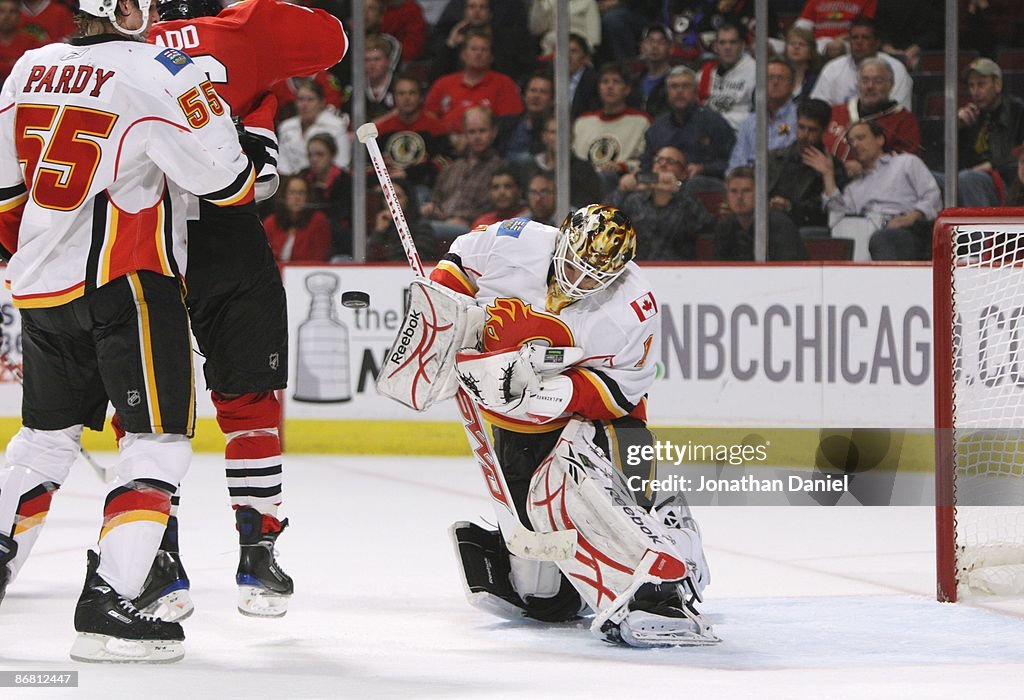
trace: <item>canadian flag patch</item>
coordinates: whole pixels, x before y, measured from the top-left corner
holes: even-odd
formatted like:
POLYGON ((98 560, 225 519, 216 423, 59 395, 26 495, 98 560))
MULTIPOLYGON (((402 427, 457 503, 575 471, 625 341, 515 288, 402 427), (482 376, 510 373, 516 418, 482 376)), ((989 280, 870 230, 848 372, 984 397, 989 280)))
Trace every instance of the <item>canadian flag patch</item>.
POLYGON ((658 311, 657 304, 652 293, 647 291, 647 293, 631 302, 630 305, 638 317, 641 322, 645 321, 655 315, 658 311))

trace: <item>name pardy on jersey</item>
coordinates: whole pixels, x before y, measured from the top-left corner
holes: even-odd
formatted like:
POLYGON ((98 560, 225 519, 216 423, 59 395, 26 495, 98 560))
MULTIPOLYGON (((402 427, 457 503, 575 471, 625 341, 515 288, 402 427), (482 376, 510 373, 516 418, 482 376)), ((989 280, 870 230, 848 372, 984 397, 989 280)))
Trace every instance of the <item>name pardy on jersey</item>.
POLYGON ((116 74, 116 70, 107 70, 87 65, 66 65, 62 67, 55 65, 34 65, 30 70, 25 84, 22 89, 22 93, 37 93, 41 92, 67 94, 77 94, 82 93, 91 85, 88 95, 94 98, 99 98, 105 84, 116 74), (58 77, 58 67, 61 72, 58 77))

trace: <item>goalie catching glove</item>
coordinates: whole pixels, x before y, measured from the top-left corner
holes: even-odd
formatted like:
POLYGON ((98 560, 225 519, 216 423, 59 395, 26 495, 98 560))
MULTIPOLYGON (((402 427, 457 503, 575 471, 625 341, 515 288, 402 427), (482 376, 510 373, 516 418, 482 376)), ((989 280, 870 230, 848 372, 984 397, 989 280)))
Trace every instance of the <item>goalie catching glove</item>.
POLYGON ((561 416, 567 409, 574 393, 571 379, 560 372, 582 358, 582 349, 575 347, 549 347, 527 343, 521 347, 485 353, 469 348, 463 349, 456 354, 456 375, 461 386, 486 409, 517 419, 531 418, 543 424, 561 416))

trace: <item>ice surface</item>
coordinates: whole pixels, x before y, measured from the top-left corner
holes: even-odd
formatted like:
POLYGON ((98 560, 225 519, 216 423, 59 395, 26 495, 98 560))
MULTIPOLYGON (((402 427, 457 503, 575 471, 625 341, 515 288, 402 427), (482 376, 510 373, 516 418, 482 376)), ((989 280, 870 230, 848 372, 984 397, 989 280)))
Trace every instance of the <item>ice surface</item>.
POLYGON ((98 532, 105 486, 81 463, 54 499, 49 520, 34 553, 0 607, 0 670, 79 670, 79 690, 0 690, 0 697, 185 698, 577 697, 674 699, 1018 697, 1024 670, 1024 603, 1010 600, 1004 612, 934 602, 933 510, 926 507, 881 508, 709 507, 695 509, 704 531, 713 577, 704 608, 724 642, 716 648, 636 650, 608 646, 592 638, 582 624, 550 627, 491 618, 465 603, 446 529, 454 520, 491 516, 478 473, 469 459, 290 456, 286 460, 285 510, 294 525, 280 538, 281 562, 295 579, 297 592, 285 619, 247 619, 236 612, 233 577, 237 549, 220 458, 200 454, 185 481, 181 507, 183 557, 192 581, 196 612, 186 623, 186 659, 172 666, 100 666, 70 662, 73 608, 84 577, 85 551, 98 532))

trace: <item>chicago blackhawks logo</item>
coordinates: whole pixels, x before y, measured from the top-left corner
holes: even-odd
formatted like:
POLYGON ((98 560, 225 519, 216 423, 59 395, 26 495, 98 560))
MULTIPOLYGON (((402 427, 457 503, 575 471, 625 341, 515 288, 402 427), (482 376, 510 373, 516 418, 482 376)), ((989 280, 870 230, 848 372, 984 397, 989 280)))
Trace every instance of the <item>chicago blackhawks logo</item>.
POLYGON ((613 136, 602 136, 594 141, 588 149, 588 156, 591 163, 596 165, 616 162, 621 159, 622 148, 617 138, 613 136))
POLYGON ((420 164, 426 161, 427 151, 426 144, 422 136, 414 131, 400 131, 390 138, 385 150, 397 167, 404 168, 420 164))
POLYGON ((487 317, 484 325, 483 340, 484 350, 489 352, 517 347, 532 341, 538 341, 554 347, 575 345, 572 332, 567 325, 556 316, 535 309, 529 304, 515 298, 498 298, 486 308, 487 317))

